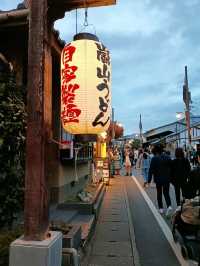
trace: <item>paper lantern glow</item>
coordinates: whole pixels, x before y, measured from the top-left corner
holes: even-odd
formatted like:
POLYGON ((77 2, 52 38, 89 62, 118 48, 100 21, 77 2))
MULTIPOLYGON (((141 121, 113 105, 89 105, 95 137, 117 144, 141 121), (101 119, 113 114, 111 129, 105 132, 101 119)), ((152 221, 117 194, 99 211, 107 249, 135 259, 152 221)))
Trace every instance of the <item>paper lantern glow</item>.
POLYGON ((81 33, 76 35, 73 41, 64 47, 61 57, 61 119, 63 128, 68 132, 72 134, 98 134, 107 130, 110 124, 111 104, 111 93, 110 89, 111 79, 111 68, 109 52, 103 44, 99 42, 96 36, 88 33, 81 33))

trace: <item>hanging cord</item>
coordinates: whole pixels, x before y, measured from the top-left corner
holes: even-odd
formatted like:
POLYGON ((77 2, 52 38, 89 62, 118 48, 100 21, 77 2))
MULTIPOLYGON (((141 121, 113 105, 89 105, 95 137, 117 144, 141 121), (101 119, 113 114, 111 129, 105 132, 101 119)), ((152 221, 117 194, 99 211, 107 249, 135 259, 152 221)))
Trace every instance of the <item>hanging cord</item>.
POLYGON ((78 21, 77 23, 78 19, 78 12, 76 8, 76 35, 78 32, 78 21))
POLYGON ((80 32, 83 32, 83 29, 84 31, 86 27, 91 26, 93 29, 95 36, 96 34, 96 30, 94 25, 93 24, 89 24, 88 21, 88 8, 86 2, 86 0, 84 0, 84 6, 85 10, 84 15, 84 20, 83 27, 80 32))
POLYGON ((78 182, 79 180, 77 169, 78 154, 80 150, 87 146, 87 144, 80 144, 82 145, 78 147, 74 147, 75 157, 75 162, 74 166, 75 174, 75 182, 78 182))
POLYGON ((82 147, 81 147, 77 148, 74 148, 75 154, 75 163, 74 167, 75 173, 75 182, 78 182, 79 180, 77 170, 77 164, 78 154, 81 148, 82 150, 82 147))
POLYGON ((89 24, 88 23, 88 8, 85 8, 85 15, 84 24, 83 24, 86 28, 89 24))
MULTIPOLYGON (((74 170, 75 178, 74 177, 75 180, 73 181, 77 182, 79 181, 77 168, 78 154, 80 150, 87 146, 87 144, 84 144, 78 147, 74 147, 74 151, 75 157, 74 156, 75 161, 74 166, 74 170)), ((54 139, 50 139, 50 141, 60 146, 61 147, 65 145, 65 144, 61 142, 54 139)))

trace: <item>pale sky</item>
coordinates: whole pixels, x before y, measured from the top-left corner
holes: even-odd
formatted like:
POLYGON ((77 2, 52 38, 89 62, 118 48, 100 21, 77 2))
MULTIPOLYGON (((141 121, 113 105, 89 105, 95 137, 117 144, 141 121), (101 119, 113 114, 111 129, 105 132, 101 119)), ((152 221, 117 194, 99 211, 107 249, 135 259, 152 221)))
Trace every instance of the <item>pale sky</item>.
MULTIPOLYGON (((126 135, 134 132, 138 132, 139 118, 140 112, 142 116, 143 131, 175 121, 176 112, 184 111, 184 105, 182 99, 182 88, 184 77, 184 66, 188 65, 188 71, 189 85, 192 96, 193 104, 192 114, 200 114, 200 21, 199 17, 200 11, 200 0, 117 0, 117 5, 108 7, 90 8, 88 11, 88 22, 92 25, 84 29, 83 25, 84 21, 84 10, 78 10, 78 32, 83 31, 87 31, 91 33, 96 33, 102 43, 110 50, 112 58, 112 104, 115 110, 115 119, 124 125, 126 135)), ((66 13, 65 18, 56 22, 54 27, 60 31, 60 37, 68 43, 72 40, 76 30, 76 22, 75 11, 66 13)), ((0 10, 6 10, 15 8, 21 1, 15 0, 0 0, 0 10)))

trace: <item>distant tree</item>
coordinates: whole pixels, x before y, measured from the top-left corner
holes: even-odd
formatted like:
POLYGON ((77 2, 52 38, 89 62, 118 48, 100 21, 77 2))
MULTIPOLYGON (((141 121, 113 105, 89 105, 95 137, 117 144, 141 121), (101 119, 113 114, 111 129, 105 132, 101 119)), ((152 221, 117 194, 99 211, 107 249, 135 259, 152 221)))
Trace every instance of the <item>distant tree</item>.
POLYGON ((115 122, 111 122, 109 127, 107 131, 107 141, 110 142, 112 138, 113 130, 114 132, 114 138, 117 139, 123 136, 124 130, 124 128, 117 123, 115 122))
POLYGON ((115 133, 115 139, 117 139, 123 136, 124 130, 124 128, 118 124, 116 122, 114 127, 115 133))
POLYGON ((134 139, 131 143, 132 148, 135 149, 139 149, 141 146, 141 141, 138 139, 134 139))
POLYGON ((19 211, 23 209, 24 182, 25 164, 25 142, 26 120, 25 95, 25 90, 17 86, 15 82, 15 77, 13 73, 1 65, 0 70, 0 203, 0 227, 8 226, 11 227, 19 211))

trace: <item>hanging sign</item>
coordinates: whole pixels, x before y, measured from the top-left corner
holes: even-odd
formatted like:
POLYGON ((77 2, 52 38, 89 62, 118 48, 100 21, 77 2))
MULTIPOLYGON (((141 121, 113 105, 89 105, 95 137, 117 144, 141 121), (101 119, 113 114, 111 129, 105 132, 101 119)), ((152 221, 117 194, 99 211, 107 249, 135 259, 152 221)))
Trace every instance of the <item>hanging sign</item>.
POLYGON ((65 46, 61 55, 61 119, 63 128, 68 132, 72 134, 98 134, 107 130, 110 124, 111 117, 111 65, 109 52, 105 46, 101 43, 95 35, 87 33, 79 33, 74 37, 74 41, 65 46))

